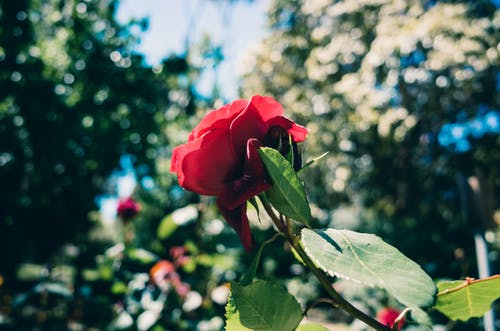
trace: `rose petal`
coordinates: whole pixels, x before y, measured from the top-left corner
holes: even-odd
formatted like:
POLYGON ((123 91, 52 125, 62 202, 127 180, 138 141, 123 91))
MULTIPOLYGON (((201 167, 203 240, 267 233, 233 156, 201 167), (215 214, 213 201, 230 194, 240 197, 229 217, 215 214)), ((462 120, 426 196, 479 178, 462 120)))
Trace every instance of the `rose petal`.
POLYGON ((240 162, 236 158, 229 142, 229 131, 219 129, 207 132, 201 137, 188 142, 175 148, 173 152, 173 163, 170 168, 178 174, 179 185, 191 191, 205 195, 218 195, 224 187, 225 183, 233 178, 240 162))
POLYGON ((188 141, 198 138, 208 131, 215 129, 229 129, 231 122, 238 114, 244 110, 248 103, 248 100, 236 100, 231 103, 227 104, 220 108, 209 112, 192 131, 189 136, 188 141))
POLYGON ((179 147, 181 146, 176 146, 172 151, 172 155, 170 163, 170 172, 177 172, 177 168, 178 164, 177 159, 178 161, 178 154, 181 149, 179 147))
POLYGON ((233 121, 230 126, 231 138, 230 138, 236 153, 240 153, 239 157, 243 158, 247 140, 251 138, 262 139, 269 128, 268 122, 275 117, 282 115, 284 111, 281 105, 277 101, 270 97, 255 95, 249 100, 248 105, 233 121))
POLYGON ((275 126, 279 126, 283 128, 291 135, 294 142, 302 142, 306 139, 308 132, 306 128, 282 116, 279 116, 272 119, 269 123, 269 127, 275 126))
POLYGON ((252 238, 250 230, 249 223, 246 213, 247 205, 246 207, 246 202, 234 209, 230 210, 221 205, 219 199, 217 199, 216 203, 222 215, 228 223, 235 231, 238 235, 243 246, 247 252, 251 251, 252 247, 252 238))
POLYGON ((219 195, 219 203, 227 209, 231 210, 244 203, 251 198, 269 189, 272 185, 266 182, 266 175, 264 166, 257 149, 263 145, 256 139, 251 138, 247 142, 247 152, 243 176, 227 184, 219 195))

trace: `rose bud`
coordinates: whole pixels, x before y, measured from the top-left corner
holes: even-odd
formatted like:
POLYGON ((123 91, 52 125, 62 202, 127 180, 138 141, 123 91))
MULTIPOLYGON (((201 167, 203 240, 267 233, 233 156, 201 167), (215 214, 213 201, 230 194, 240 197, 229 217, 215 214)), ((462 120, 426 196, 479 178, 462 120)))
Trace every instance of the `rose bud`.
POLYGON ((266 172, 258 151, 261 146, 274 147, 283 153, 290 149, 290 140, 294 144, 304 141, 308 133, 307 129, 282 116, 284 111, 281 105, 271 97, 256 95, 249 100, 237 100, 207 114, 189 135, 187 143, 173 149, 171 164, 171 171, 176 173, 181 187, 200 194, 218 197, 216 203, 222 215, 239 236, 244 248, 251 251, 252 241, 246 210, 246 201, 269 189, 271 185, 266 178, 266 172))
MULTIPOLYGON (((396 320, 401 313, 399 310, 392 308, 388 307, 384 307, 377 313, 376 318, 379 322, 383 324, 392 328, 394 327, 395 320, 396 320)), ((405 321, 403 317, 399 322, 397 327, 399 331, 403 326, 405 321)))
POLYGON ((124 220, 124 221, 128 221, 135 217, 139 212, 140 212, 141 208, 140 204, 138 203, 130 197, 129 197, 125 199, 121 199, 118 204, 117 211, 118 216, 124 220))

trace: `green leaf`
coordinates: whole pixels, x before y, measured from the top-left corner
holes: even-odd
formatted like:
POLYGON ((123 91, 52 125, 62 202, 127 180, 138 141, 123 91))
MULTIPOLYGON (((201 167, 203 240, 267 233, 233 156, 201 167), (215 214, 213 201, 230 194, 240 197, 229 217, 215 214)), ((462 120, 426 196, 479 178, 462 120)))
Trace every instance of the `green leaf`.
POLYGON ((314 262, 318 266, 330 275, 352 280, 370 286, 376 286, 384 289, 403 304, 412 307, 429 307, 435 302, 436 286, 430 277, 414 262, 406 257, 395 248, 374 235, 345 230, 328 229, 324 230, 315 230, 303 229, 301 239, 307 254, 314 262))
POLYGON ((231 295, 226 306, 226 331, 243 331, 247 330, 264 331, 289 331, 295 329, 302 319, 303 315, 300 306, 294 297, 283 288, 275 283, 259 280, 247 286, 242 286, 234 282, 231 283, 231 295))
POLYGON ((418 307, 412 307, 410 311, 410 313, 412 320, 418 323, 419 325, 424 326, 430 327, 432 326, 432 322, 428 314, 423 310, 418 307))
POLYGON ((118 281, 112 284, 111 291, 114 295, 119 295, 124 294, 126 293, 128 289, 127 285, 124 282, 118 281))
POLYGON ((184 226, 196 220, 198 216, 198 212, 197 208, 193 205, 188 205, 184 207, 177 209, 170 214, 165 216, 161 221, 157 229, 157 237, 160 239, 166 239, 170 237, 179 227, 184 226))
POLYGON ((98 266, 98 274, 100 279, 103 280, 111 280, 113 277, 113 269, 111 265, 107 264, 103 264, 98 266))
POLYGON ((158 260, 159 258, 158 256, 153 253, 141 248, 134 248, 129 250, 127 255, 130 259, 140 263, 143 264, 150 264, 158 260))
POLYGON ((304 165, 302 167, 298 172, 299 173, 305 169, 311 166, 311 165, 325 157, 329 152, 328 151, 316 157, 309 161, 304 165))
POLYGON ((253 280, 256 274, 258 266, 264 247, 268 244, 272 242, 277 238, 279 234, 277 234, 268 240, 267 240, 261 244, 253 259, 249 268, 245 274, 243 276, 240 282, 240 285, 245 286, 249 285, 253 280))
MULTIPOLYGON (((290 135, 288 135, 288 146, 289 144, 290 148, 285 158, 292 166, 294 163, 295 156, 294 154, 294 150, 292 146, 293 142, 292 136, 290 135)), ((277 148, 278 152, 280 149, 281 148, 277 148)))
POLYGON ((99 280, 100 276, 99 275, 99 271, 95 269, 84 269, 82 272, 82 277, 85 281, 92 282, 99 280))
POLYGON ((168 215, 161 220, 157 230, 157 237, 160 239, 166 239, 170 237, 175 231, 179 227, 174 221, 172 216, 168 215))
POLYGON ((279 212, 295 220, 303 223, 307 225, 311 217, 311 213, 304 189, 303 185, 297 176, 291 164, 275 149, 263 147, 259 149, 259 153, 273 183, 273 187, 265 193, 267 198, 279 212))
POLYGON ((48 275, 47 265, 34 264, 30 263, 26 263, 21 265, 20 265, 16 272, 19 279, 23 281, 34 281, 43 279, 47 277, 48 275))
POLYGON ((438 283, 439 292, 435 308, 452 320, 460 320, 465 321, 473 317, 479 317, 485 314, 491 307, 492 302, 500 297, 500 275, 496 275, 488 278, 475 280, 469 278, 465 280, 447 281, 438 283))
POLYGON ((330 330, 320 324, 314 323, 305 323, 307 324, 302 324, 295 330, 298 331, 328 331, 330 330))

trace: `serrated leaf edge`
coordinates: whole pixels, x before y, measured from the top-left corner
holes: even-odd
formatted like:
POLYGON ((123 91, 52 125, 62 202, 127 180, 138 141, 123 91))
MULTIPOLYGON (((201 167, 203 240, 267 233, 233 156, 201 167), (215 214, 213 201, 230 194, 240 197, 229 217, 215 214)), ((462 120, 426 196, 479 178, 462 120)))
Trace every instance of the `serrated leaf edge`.
MULTIPOLYGON (((321 270, 325 271, 328 275, 348 280, 361 285, 366 286, 370 288, 374 288, 379 287, 384 288, 385 281, 378 276, 368 268, 366 267, 368 271, 372 274, 376 276, 378 281, 373 283, 367 283, 361 280, 356 279, 348 276, 342 273, 335 272, 330 270, 323 265, 317 260, 309 249, 305 245, 301 239, 300 241, 301 245, 309 257, 321 270)), ((364 235, 369 235, 378 239, 397 250, 398 249, 388 244, 380 237, 376 235, 372 234, 368 234, 364 233, 364 235)), ((329 228, 323 230, 329 230, 334 231, 338 233, 346 239, 341 230, 329 228)), ((411 262, 413 263, 421 269, 422 269, 420 265, 413 261, 400 252, 404 256, 411 262)), ((307 229, 305 228, 301 231, 308 230, 316 233, 316 230, 320 230, 322 229, 307 229)), ((353 254, 357 256, 350 243, 349 246, 353 254)), ((433 294, 434 298, 434 304, 435 304, 437 296, 436 292, 433 294)), ((418 307, 410 304, 410 307, 418 307)), ((346 244, 350 242, 346 240, 346 244)), ((364 266, 364 263, 361 264, 364 266)))

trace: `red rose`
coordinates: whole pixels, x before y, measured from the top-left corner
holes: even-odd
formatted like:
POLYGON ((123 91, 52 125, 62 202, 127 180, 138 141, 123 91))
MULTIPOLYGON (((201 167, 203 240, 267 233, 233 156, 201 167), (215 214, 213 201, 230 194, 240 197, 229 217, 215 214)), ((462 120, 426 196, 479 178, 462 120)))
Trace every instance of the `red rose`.
MULTIPOLYGON (((379 322, 383 324, 392 328, 394 327, 394 325, 395 321, 400 314, 401 313, 400 311, 393 308, 388 307, 384 307, 378 312, 376 317, 379 322)), ((404 318, 399 321, 398 326, 398 330, 402 328, 404 324, 404 318)))
POLYGON ((268 146, 276 148, 284 143, 288 144, 288 135, 292 136, 292 141, 296 143, 304 141, 308 133, 307 129, 282 116, 284 111, 281 105, 270 97, 257 95, 248 100, 237 100, 233 102, 207 114, 189 135, 188 142, 174 149, 171 162, 171 171, 177 173, 180 186, 197 193, 217 197, 217 206, 226 220, 237 232, 245 249, 250 250, 252 243, 248 220, 246 214, 246 201, 272 187, 266 180, 264 166, 257 151, 259 147, 268 146))
POLYGON ((129 197, 130 198, 122 199, 118 202, 117 213, 124 221, 126 221, 130 220, 138 214, 141 209, 141 208, 140 204, 136 202, 136 201, 129 197))

